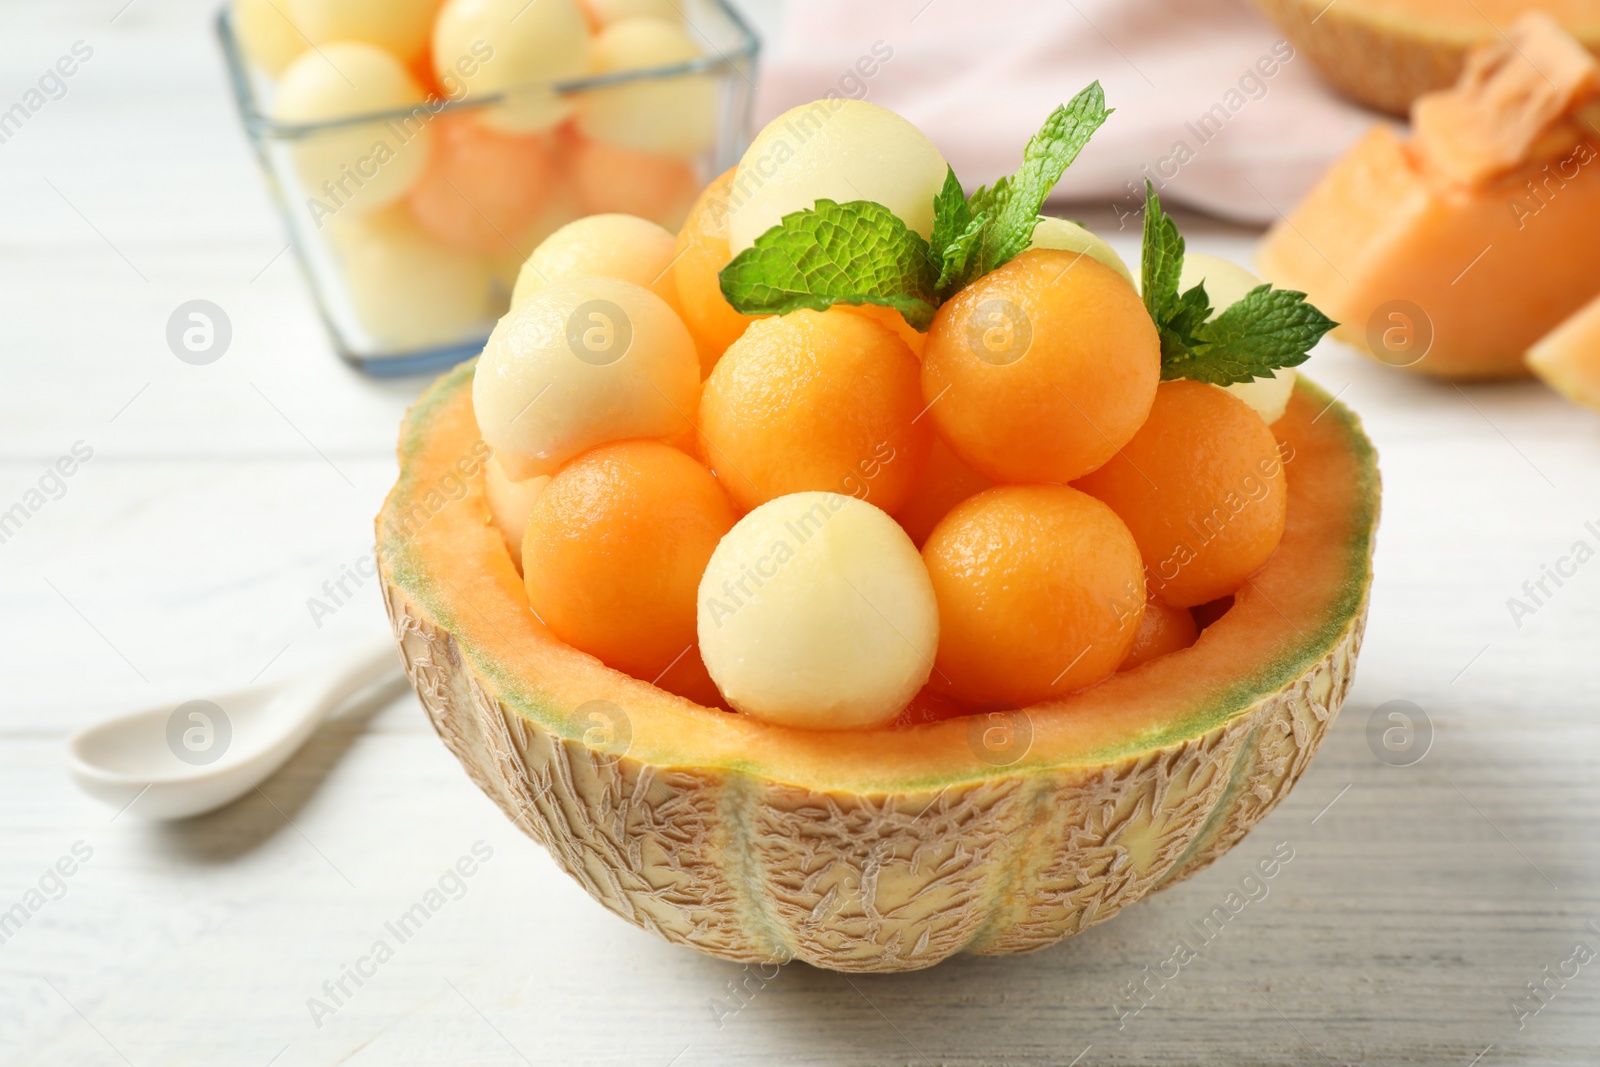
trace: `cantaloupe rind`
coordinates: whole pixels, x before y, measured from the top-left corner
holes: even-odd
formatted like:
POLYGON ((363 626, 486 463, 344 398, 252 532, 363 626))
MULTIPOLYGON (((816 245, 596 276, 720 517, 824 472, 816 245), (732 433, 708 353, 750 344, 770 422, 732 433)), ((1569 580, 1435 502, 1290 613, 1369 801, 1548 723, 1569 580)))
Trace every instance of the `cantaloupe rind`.
MULTIPOLYGON (((1419 95, 1452 85, 1460 75, 1467 53, 1474 47, 1496 39, 1520 14, 1535 6, 1519 0, 1301 0, 1258 0, 1259 5, 1280 27, 1293 45, 1339 93, 1355 101, 1403 117, 1419 95)), ((1588 0, 1549 0, 1536 6, 1547 11, 1591 51, 1600 54, 1600 14, 1588 0)))
POLYGON ((1289 522, 1278 552, 1195 644, 1053 705, 890 730, 828 732, 787 729, 704 708, 621 674, 551 639, 532 615, 476 478, 462 495, 440 483, 480 451, 470 404, 471 365, 441 378, 412 411, 401 434, 401 475, 378 520, 378 553, 386 601, 411 679, 437 731, 478 785, 603 906, 668 939, 733 961, 799 960, 842 971, 904 971, 929 966, 958 952, 1012 953, 1044 947, 1106 918, 1156 888, 1198 871, 1237 842, 1281 799, 1306 767, 1348 690, 1364 624, 1380 495, 1375 454, 1353 415, 1303 378, 1277 432, 1289 450, 1289 522))

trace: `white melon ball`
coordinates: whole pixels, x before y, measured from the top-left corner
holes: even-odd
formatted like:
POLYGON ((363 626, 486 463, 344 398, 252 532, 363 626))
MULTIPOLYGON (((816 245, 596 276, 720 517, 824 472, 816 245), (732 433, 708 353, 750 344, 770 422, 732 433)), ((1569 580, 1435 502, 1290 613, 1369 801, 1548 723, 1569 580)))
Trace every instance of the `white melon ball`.
POLYGON ((1123 260, 1107 241, 1076 223, 1064 219, 1045 217, 1036 225, 1029 247, 1061 250, 1082 253, 1115 270, 1131 284, 1135 284, 1133 276, 1123 260))
POLYGON ((661 298, 637 284, 612 278, 588 277, 556 282, 541 289, 501 319, 488 340, 474 375, 473 399, 480 432, 514 481, 554 472, 569 459, 601 443, 632 438, 669 439, 690 432, 700 393, 700 365, 694 344, 681 320, 661 298))
MULTIPOLYGON (((577 126, 585 135, 631 149, 692 158, 715 142, 717 122, 717 85, 710 75, 696 74, 630 82, 585 92, 578 101, 577 126)), ((668 67, 701 57, 701 51, 680 24, 657 18, 637 17, 615 22, 601 31, 594 41, 592 73, 601 75, 634 70, 668 67)))
MULTIPOLYGON (((1178 288, 1183 292, 1203 281, 1213 309, 1212 319, 1263 283, 1261 279, 1238 265, 1218 257, 1202 254, 1186 254, 1178 288)), ((1280 368, 1271 376, 1225 387, 1258 412, 1268 424, 1274 423, 1284 414, 1294 388, 1296 373, 1295 368, 1280 368)))
POLYGON ((233 0, 233 12, 235 33, 245 57, 274 77, 278 76, 292 61, 308 48, 308 38, 290 21, 278 0, 233 0))
MULTIPOLYGON (((364 213, 389 205, 404 196, 421 175, 428 162, 432 131, 424 118, 404 123, 384 120, 320 130, 290 143, 291 158, 309 196, 330 213, 364 213)), ((337 42, 304 52, 284 71, 271 105, 272 118, 281 123, 308 124, 385 112, 422 104, 425 91, 393 56, 374 45, 358 42, 337 42)))
POLYGON ((862 101, 835 97, 799 106, 777 117, 759 133, 740 161, 730 198, 729 247, 736 256, 788 214, 813 207, 819 198, 843 203, 858 200, 875 201, 887 207, 911 229, 926 238, 932 234, 934 198, 944 183, 948 168, 945 160, 925 135, 907 120, 884 108, 862 101))
POLYGON ((431 237, 401 205, 365 216, 336 216, 329 227, 333 247, 343 269, 346 288, 360 322, 382 343, 405 351, 465 341, 489 327, 496 312, 492 262, 486 257, 452 248, 431 237))
POLYGON ((820 729, 870 728, 891 723, 929 678, 938 642, 939 622, 934 590, 921 556, 901 526, 881 510, 857 498, 829 492, 803 492, 772 499, 745 515, 719 543, 698 586, 697 626, 701 655, 711 676, 730 705, 755 718, 784 725, 820 729))
POLYGON ((676 237, 658 224, 632 215, 606 214, 583 217, 563 227, 542 242, 522 266, 510 304, 514 308, 551 283, 579 277, 607 277, 625 280, 652 290, 677 311, 676 283, 670 269, 676 256, 676 237))
POLYGON ((547 474, 519 481, 510 477, 497 457, 491 456, 485 465, 485 494, 492 522, 502 535, 517 569, 521 569, 522 543, 534 503, 552 478, 547 474))
POLYGON ((485 123, 508 132, 535 132, 554 127, 571 113, 574 104, 549 90, 552 83, 578 78, 588 71, 591 48, 588 26, 573 0, 445 0, 434 24, 432 60, 442 85, 463 85, 468 99, 504 92, 505 100, 482 114, 485 123))
POLYGON ((581 5, 591 25, 598 29, 629 18, 644 17, 662 19, 680 24, 683 19, 682 11, 673 0, 580 0, 581 5))
POLYGON ((269 0, 280 6, 297 27, 315 44, 324 45, 332 42, 359 41, 375 45, 408 62, 421 57, 427 45, 439 0, 269 0))

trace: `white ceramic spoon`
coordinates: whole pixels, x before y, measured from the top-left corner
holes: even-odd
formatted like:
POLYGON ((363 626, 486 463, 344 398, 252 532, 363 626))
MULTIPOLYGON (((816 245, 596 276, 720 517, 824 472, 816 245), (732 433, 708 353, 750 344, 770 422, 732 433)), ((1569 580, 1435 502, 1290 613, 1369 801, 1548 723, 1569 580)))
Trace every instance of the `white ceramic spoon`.
POLYGON ((74 781, 87 793, 109 804, 147 818, 165 820, 186 818, 219 808, 244 795, 273 773, 301 746, 329 712, 362 689, 388 675, 400 676, 400 659, 392 638, 383 640, 336 667, 313 672, 285 682, 263 684, 179 704, 164 704, 112 717, 78 731, 67 741, 67 762, 74 781))

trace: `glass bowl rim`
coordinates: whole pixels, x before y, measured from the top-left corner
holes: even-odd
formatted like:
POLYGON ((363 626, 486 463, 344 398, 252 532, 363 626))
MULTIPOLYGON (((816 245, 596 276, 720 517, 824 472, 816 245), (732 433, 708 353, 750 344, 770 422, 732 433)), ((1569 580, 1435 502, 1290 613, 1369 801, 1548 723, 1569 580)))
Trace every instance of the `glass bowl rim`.
POLYGON ((273 120, 261 107, 249 75, 249 65, 238 40, 231 3, 224 2, 215 17, 215 28, 226 59, 232 85, 243 122, 253 138, 290 140, 303 139, 324 131, 413 117, 421 109, 433 116, 449 111, 464 111, 491 107, 504 101, 511 94, 534 89, 552 92, 559 96, 570 96, 596 89, 640 81, 649 81, 707 73, 735 73, 749 80, 746 70, 759 54, 759 40, 745 18, 726 0, 704 0, 737 30, 740 42, 730 50, 712 48, 717 54, 664 66, 620 71, 552 82, 528 82, 506 90, 469 99, 454 100, 434 93, 409 106, 307 123, 286 123, 273 120))

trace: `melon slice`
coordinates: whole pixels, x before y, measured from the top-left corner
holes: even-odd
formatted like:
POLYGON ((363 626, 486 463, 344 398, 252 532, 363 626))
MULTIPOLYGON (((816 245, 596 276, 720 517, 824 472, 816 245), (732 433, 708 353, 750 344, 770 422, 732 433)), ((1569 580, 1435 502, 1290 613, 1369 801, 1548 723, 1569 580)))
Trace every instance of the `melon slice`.
POLYGON ((1342 324, 1335 334, 1391 364, 1446 378, 1499 378, 1526 375, 1523 356, 1530 345, 1592 297, 1600 283, 1600 66, 1542 15, 1519 20, 1510 40, 1483 50, 1456 88, 1418 101, 1416 135, 1407 142, 1391 127, 1377 126, 1323 178, 1294 213, 1271 228, 1259 251, 1260 272, 1277 286, 1306 291, 1313 303, 1342 324))
POLYGON ((1528 351, 1527 362, 1531 370, 1547 384, 1579 403, 1600 411, 1600 294, 1592 301, 1541 339, 1528 351))
POLYGON ((445 376, 421 398, 401 430, 399 478, 377 519, 378 556, 386 602, 410 677, 435 727, 472 779, 601 904, 640 926, 719 957, 746 962, 795 959, 842 971, 905 971, 929 966, 957 952, 1012 953, 1041 948, 1105 919, 1158 887, 1198 871, 1237 842, 1283 797, 1308 763, 1347 692, 1365 620, 1379 489, 1374 453, 1353 415, 1303 378, 1275 432, 1291 449, 1287 530, 1274 556, 1196 643, 1047 706, 871 730, 809 732, 706 708, 615 671, 556 640, 534 616, 477 481, 457 500, 431 492, 445 470, 477 442, 469 363, 445 376))
POLYGON ((1402 116, 1420 95, 1455 84, 1472 49, 1501 39, 1518 17, 1537 6, 1592 52, 1600 53, 1600 7, 1591 0, 1541 0, 1536 5, 1528 0, 1336 0, 1258 0, 1263 9, 1336 90, 1354 101, 1402 116))

